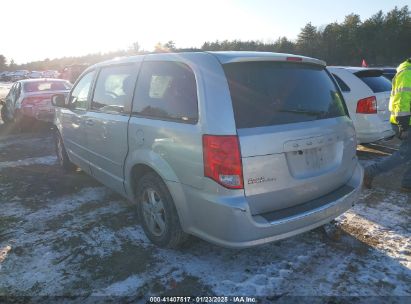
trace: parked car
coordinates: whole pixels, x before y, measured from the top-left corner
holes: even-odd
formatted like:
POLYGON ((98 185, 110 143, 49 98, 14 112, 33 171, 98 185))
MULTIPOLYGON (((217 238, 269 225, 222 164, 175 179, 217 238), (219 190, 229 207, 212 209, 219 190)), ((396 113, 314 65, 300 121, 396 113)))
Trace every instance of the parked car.
POLYGON ((14 82, 20 80, 27 79, 28 77, 29 71, 27 70, 18 70, 14 72, 10 75, 10 81, 14 82))
POLYGON ((59 72, 55 70, 47 70, 42 72, 44 78, 57 78, 59 76, 59 72))
POLYGON ((60 95, 53 96, 53 102, 56 107, 55 125, 57 154, 61 166, 67 170, 73 169, 75 165, 135 203, 146 235, 155 244, 166 247, 174 247, 183 242, 188 233, 226 247, 248 247, 292 236, 327 223, 351 207, 359 196, 363 173, 356 156, 356 142, 355 131, 335 81, 326 70, 324 62, 316 59, 283 54, 250 52, 195 52, 174 54, 150 54, 105 62, 89 67, 79 78, 67 98, 60 95))
POLYGON ((358 143, 368 143, 390 138, 394 136, 394 132, 389 121, 390 115, 388 107, 391 89, 391 82, 382 75, 382 69, 351 67, 328 67, 328 70, 332 73, 340 87, 346 103, 351 118, 352 118, 357 134, 358 143))
POLYGON ((43 78, 44 76, 43 77, 43 72, 41 71, 32 71, 29 73, 27 78, 32 79, 39 78, 43 78))
POLYGON ((61 72, 59 77, 62 79, 65 79, 71 82, 71 83, 75 83, 75 82, 82 73, 89 65, 85 64, 77 64, 73 65, 65 66, 61 72))
POLYGON ((0 81, 6 81, 6 78, 9 73, 8 71, 2 71, 0 74, 0 81))
POLYGON ((0 79, 1 81, 5 81, 7 82, 11 81, 11 76, 12 76, 14 72, 9 71, 5 71, 4 73, 3 71, 3 74, 0 79))
POLYGON ((58 93, 63 94, 68 94, 72 85, 67 81, 56 79, 57 80, 43 79, 28 79, 15 82, 12 86, 7 96, 6 96, 4 104, 1 110, 1 115, 3 122, 8 123, 14 122, 20 126, 28 126, 32 119, 43 120, 41 121, 52 122, 54 118, 54 108, 51 103, 51 96, 58 93))
POLYGON ((385 67, 387 68, 382 68, 383 74, 383 76, 387 78, 388 80, 392 81, 392 80, 396 74, 396 68, 390 67, 385 67))

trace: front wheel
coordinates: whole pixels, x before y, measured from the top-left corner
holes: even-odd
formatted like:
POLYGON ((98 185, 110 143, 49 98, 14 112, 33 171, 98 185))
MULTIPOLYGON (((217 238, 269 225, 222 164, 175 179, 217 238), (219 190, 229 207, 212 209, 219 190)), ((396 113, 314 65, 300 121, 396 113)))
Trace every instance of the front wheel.
POLYGON ((66 172, 72 172, 76 170, 76 166, 70 161, 61 136, 58 131, 56 131, 55 136, 56 152, 59 164, 63 169, 66 172))
POLYGON ((138 183, 137 188, 138 212, 143 230, 152 243, 158 246, 166 248, 176 248, 183 244, 189 236, 182 230, 176 209, 172 198, 166 186, 160 177, 154 173, 148 173, 141 178, 138 183))

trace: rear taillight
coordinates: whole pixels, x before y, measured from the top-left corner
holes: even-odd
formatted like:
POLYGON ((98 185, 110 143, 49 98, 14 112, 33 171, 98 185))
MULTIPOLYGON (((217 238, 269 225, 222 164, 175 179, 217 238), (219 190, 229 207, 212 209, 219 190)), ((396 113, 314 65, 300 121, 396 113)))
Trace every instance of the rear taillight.
POLYGON ((243 186, 242 164, 238 136, 225 136, 203 135, 204 170, 204 175, 212 179, 227 188, 234 189, 242 189, 243 186))
POLYGON ((361 99, 357 102, 357 106, 356 113, 367 114, 373 114, 377 113, 377 103, 376 98, 375 96, 371 96, 363 99, 361 99))

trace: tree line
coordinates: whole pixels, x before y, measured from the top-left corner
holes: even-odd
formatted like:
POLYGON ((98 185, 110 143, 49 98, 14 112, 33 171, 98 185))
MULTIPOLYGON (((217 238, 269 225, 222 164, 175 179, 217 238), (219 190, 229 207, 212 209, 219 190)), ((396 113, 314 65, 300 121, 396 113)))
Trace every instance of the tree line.
POLYGON ((356 14, 347 15, 342 23, 335 22, 324 26, 317 27, 309 23, 302 28, 296 41, 292 41, 285 37, 281 37, 272 43, 264 43, 260 41, 226 41, 205 42, 201 49, 214 51, 227 50, 248 50, 290 53, 323 59, 330 65, 360 65, 363 58, 371 65, 396 65, 405 59, 411 57, 411 14, 407 5, 401 8, 396 7, 385 15, 381 10, 366 20, 361 22, 360 16, 356 14))
MULTIPOLYGON (((364 21, 356 14, 347 15, 342 23, 334 22, 324 26, 314 26, 311 22, 306 24, 301 30, 295 42, 286 37, 280 37, 272 42, 265 42, 257 40, 246 41, 238 40, 231 40, 204 42, 200 49, 192 48, 178 48, 172 40, 165 43, 157 43, 154 47, 154 52, 165 52, 194 51, 198 50, 207 51, 223 51, 227 50, 240 51, 261 51, 290 53, 323 59, 330 65, 360 65, 363 58, 372 66, 396 66, 405 59, 411 57, 411 13, 407 5, 401 8, 396 7, 387 13, 380 11, 364 21)), ((0 54, 0 71, 21 69, 34 70, 56 69, 61 70, 64 66, 76 64, 92 64, 117 57, 148 53, 140 47, 139 43, 135 42, 128 49, 105 53, 98 53, 77 57, 67 57, 37 61, 18 65, 11 59, 9 64, 4 56, 0 54)))

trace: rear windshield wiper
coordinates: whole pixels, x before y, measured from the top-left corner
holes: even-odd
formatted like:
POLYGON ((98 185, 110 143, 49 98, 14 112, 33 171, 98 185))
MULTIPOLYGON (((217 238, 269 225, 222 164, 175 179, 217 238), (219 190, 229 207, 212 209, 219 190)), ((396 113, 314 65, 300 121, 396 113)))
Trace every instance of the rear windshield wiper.
POLYGON ((327 115, 329 113, 325 111, 316 111, 300 109, 293 110, 287 109, 283 110, 279 110, 278 112, 292 113, 300 114, 311 115, 309 116, 323 117, 327 115))

